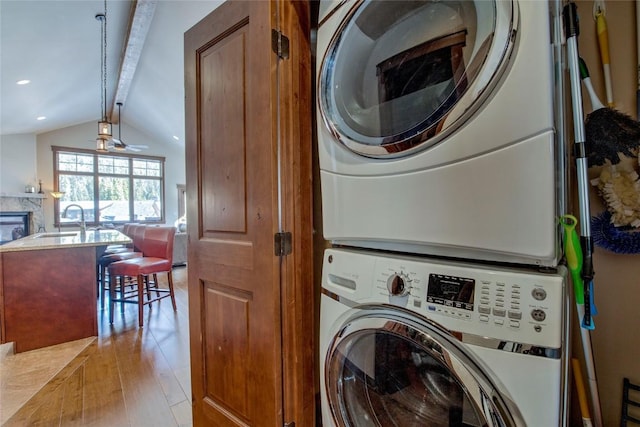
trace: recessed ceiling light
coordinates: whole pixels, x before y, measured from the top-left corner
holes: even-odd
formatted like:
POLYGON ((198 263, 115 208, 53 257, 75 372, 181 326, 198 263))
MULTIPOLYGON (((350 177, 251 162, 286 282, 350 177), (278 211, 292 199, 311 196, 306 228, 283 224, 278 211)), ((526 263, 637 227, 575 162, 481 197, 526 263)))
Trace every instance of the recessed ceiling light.
POLYGON ((174 135, 173 138, 174 140, 179 141, 179 137, 174 135))
POLYGON ((45 120, 46 118, 46 116, 38 116, 36 119, 39 121, 45 120))
POLYGON ((31 81, 27 79, 23 79, 25 80, 20 80, 15 83, 18 85, 25 85, 30 83, 31 81))

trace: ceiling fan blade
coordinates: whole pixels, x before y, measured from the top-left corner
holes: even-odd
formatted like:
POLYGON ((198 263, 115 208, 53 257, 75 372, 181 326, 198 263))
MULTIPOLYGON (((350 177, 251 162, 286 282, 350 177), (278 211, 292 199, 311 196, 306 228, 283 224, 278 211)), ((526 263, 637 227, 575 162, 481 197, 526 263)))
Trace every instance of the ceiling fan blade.
POLYGON ((131 144, 128 144, 129 147, 132 147, 140 149, 145 149, 149 148, 148 145, 131 144))
POLYGON ((137 148, 133 146, 129 145, 127 145, 126 148, 127 151, 138 152, 143 151, 139 148, 137 148))
POLYGON ((127 146, 125 143, 121 142, 117 142, 114 140, 109 147, 110 148, 119 151, 123 151, 127 150, 127 146))

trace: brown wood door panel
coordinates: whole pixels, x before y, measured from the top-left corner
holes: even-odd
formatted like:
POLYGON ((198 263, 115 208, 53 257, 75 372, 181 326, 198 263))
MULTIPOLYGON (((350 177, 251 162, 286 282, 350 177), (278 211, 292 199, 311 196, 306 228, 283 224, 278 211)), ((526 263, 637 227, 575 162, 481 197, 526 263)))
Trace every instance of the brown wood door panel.
POLYGON ((190 336, 194 426, 280 426, 294 420, 298 426, 311 426, 314 413, 314 314, 312 273, 311 114, 309 19, 307 2, 231 0, 224 3, 185 34, 185 71, 187 194, 190 336), (279 60, 271 48, 272 28, 278 28, 277 17, 285 17, 281 29, 294 35, 290 60, 279 60), (274 234, 280 230, 280 225, 293 234, 293 253, 282 258, 274 255, 274 234), (283 215, 279 219, 279 200, 283 215))
POLYGON ((273 254, 273 237, 277 224, 274 216, 275 206, 272 189, 275 185, 271 91, 273 57, 270 53, 270 41, 262 35, 271 25, 271 2, 231 2, 222 5, 185 35, 185 63, 187 126, 186 136, 188 223, 189 243, 189 285, 192 344, 192 381, 194 400, 194 425, 282 425, 281 402, 273 398, 281 395, 281 373, 279 301, 279 274, 277 259, 273 254))
POLYGON ((222 231, 246 233, 246 183, 245 156, 246 150, 244 113, 246 108, 245 89, 245 61, 247 30, 247 24, 236 29, 200 54, 200 68, 207 70, 216 70, 216 73, 201 73, 200 85, 202 117, 208 118, 201 123, 201 139, 210 142, 202 145, 202 209, 200 214, 205 232, 222 231))
POLYGON ((249 395, 247 388, 249 384, 248 378, 250 357, 250 332, 251 306, 253 297, 251 293, 208 282, 205 286, 203 321, 207 334, 202 338, 205 351, 205 366, 209 367, 206 379, 206 394, 215 397, 216 402, 223 402, 235 413, 244 414, 248 412, 249 403, 247 399, 249 395), (235 369, 228 369, 231 365, 235 369))

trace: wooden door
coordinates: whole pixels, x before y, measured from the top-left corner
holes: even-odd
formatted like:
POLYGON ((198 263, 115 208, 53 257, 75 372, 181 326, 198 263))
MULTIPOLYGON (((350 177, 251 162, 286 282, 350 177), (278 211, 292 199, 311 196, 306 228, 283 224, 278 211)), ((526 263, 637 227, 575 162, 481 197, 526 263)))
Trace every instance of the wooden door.
POLYGON ((314 417, 314 331, 312 267, 311 122, 311 83, 308 3, 288 0, 258 1, 226 1, 185 34, 186 136, 189 296, 194 426, 281 426, 293 422, 298 426, 312 426, 314 417), (271 48, 275 29, 289 38, 289 55, 279 55, 271 48), (291 233, 291 250, 286 256, 275 255, 274 236, 291 233))

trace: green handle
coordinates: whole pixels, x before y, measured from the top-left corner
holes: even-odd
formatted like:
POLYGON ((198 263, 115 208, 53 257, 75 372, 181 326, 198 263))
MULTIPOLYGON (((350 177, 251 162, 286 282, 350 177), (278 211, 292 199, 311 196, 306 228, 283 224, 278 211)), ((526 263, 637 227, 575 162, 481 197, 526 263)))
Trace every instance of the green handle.
POLYGON ((583 259, 582 251, 579 238, 575 228, 578 222, 578 220, 573 215, 564 215, 561 220, 565 235, 565 255, 572 280, 574 288, 574 292, 577 304, 584 304, 584 286, 581 274, 583 259))
POLYGON ((579 66, 580 76, 582 80, 583 80, 590 77, 590 75, 588 69, 584 60, 580 57, 579 60, 579 66))

